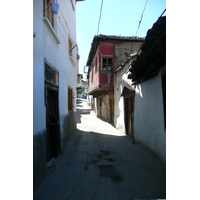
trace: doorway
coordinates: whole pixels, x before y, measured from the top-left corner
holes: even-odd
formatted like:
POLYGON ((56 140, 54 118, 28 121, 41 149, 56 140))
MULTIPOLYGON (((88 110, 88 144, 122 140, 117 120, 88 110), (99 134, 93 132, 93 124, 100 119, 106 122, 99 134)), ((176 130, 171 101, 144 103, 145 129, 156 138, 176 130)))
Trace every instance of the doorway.
POLYGON ((48 121, 49 120, 50 112, 58 122, 59 120, 59 115, 58 96, 58 90, 55 89, 55 88, 48 86, 46 86, 46 134, 47 132, 46 136, 47 158, 47 162, 53 157, 55 157, 59 155, 57 154, 61 152, 60 145, 60 125, 50 125, 48 121))
POLYGON ((124 108, 125 114, 125 126, 126 134, 132 138, 134 139, 133 133, 134 117, 134 108, 135 92, 134 95, 130 97, 127 97, 127 99, 124 95, 124 100, 125 110, 124 108))
POLYGON ((111 123, 114 123, 114 100, 112 99, 109 100, 110 106, 110 115, 111 123))

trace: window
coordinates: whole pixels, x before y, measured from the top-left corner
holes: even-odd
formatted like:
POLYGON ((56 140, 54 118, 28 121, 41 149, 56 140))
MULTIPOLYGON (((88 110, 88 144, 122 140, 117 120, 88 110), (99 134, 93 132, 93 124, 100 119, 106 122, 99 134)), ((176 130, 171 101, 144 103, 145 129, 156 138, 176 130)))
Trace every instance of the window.
POLYGON ((69 56, 73 57, 72 56, 72 43, 70 39, 68 39, 69 49, 69 56))
POLYGON ((75 67, 76 63, 76 62, 77 56, 76 58, 77 54, 77 48, 75 48, 77 45, 73 43, 73 41, 70 35, 68 35, 68 48, 69 56, 71 60, 75 67))
POLYGON ((105 71, 112 71, 112 58, 107 57, 103 57, 102 60, 103 60, 102 63, 102 70, 105 71))
POLYGON ((43 0, 43 7, 44 11, 43 12, 43 16, 48 18, 49 21, 53 28, 54 28, 54 14, 55 13, 51 12, 51 0, 43 0))
POLYGON ((58 86, 59 81, 58 77, 59 79, 58 73, 45 63, 45 80, 57 86, 58 86))
POLYGON ((73 92, 73 89, 72 88, 68 86, 68 111, 73 111, 73 94, 72 96, 73 92))

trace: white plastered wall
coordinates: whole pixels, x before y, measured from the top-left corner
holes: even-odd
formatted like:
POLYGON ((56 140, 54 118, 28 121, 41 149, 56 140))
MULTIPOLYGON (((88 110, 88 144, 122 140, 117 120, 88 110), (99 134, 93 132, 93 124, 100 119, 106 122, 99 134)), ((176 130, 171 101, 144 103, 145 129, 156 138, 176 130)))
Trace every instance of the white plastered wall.
POLYGON ((134 132, 134 136, 135 140, 144 144, 155 152, 161 159, 166 164, 166 132, 164 126, 164 119, 163 100, 162 91, 161 72, 159 74, 147 81, 143 83, 136 86, 135 93, 135 99, 134 122, 134 127, 133 125, 134 132))
MULTIPOLYGON (((59 73, 59 110, 60 116, 68 115, 68 86, 72 87, 76 98, 77 67, 76 62, 77 47, 73 48, 74 59, 70 59, 69 55, 68 38, 69 36, 75 46, 76 42, 76 11, 72 9, 72 5, 71 1, 58 1, 59 5, 59 13, 54 15, 55 21, 55 32, 60 43, 57 42, 55 38, 52 34, 49 28, 43 19, 43 1, 37 0, 33 0, 33 7, 34 10, 33 15, 33 30, 36 34, 35 38, 33 38, 33 134, 37 134, 37 133, 46 129, 46 109, 44 97, 44 77, 45 79, 44 71, 44 67, 45 61, 54 69, 59 73)), ((61 116, 60 126, 62 127, 63 123, 61 116)), ((76 109, 76 101, 74 101, 74 105, 76 109)))
POLYGON ((118 129, 125 133, 124 113, 124 97, 122 96, 121 95, 124 88, 125 87, 129 88, 128 89, 133 91, 134 90, 134 86, 131 85, 132 83, 130 79, 128 79, 128 74, 130 73, 128 70, 132 61, 133 61, 133 58, 132 58, 125 64, 124 68, 115 73, 114 78, 114 95, 115 103, 114 110, 115 108, 114 119, 114 126, 118 129))

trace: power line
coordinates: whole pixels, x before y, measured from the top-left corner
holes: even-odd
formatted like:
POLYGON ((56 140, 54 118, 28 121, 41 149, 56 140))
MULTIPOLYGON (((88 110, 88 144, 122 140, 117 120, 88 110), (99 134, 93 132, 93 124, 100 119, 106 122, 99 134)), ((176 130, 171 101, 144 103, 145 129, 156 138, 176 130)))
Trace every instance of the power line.
MULTIPOLYGON (((95 51, 97 47, 97 40, 99 29, 99 28, 101 17, 102 8, 103 4, 103 0, 102 0, 101 5, 99 18, 99 22, 98 25, 97 34, 95 40, 96 38, 94 50, 95 51)), ((90 67, 89 65, 88 72, 89 74, 90 67)))
POLYGON ((136 32, 136 36, 137 36, 138 30, 140 26, 143 16, 144 11, 145 11, 148 0, 147 0, 145 4, 144 10, 143 10, 140 21, 139 22, 138 28, 136 32))
POLYGON ((101 16, 102 8, 103 4, 103 0, 102 1, 100 11, 99 20, 97 32, 97 36, 98 34, 99 28, 101 16))
POLYGON ((165 10, 163 12, 160 17, 162 17, 163 13, 164 14, 166 10, 166 7, 165 10))

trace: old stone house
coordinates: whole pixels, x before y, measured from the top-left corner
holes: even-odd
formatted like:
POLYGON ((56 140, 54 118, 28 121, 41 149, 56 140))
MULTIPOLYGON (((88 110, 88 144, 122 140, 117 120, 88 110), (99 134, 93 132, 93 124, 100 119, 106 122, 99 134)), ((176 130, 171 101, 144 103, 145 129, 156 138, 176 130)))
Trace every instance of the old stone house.
POLYGON ((90 100, 91 100, 90 105, 94 110, 97 116, 102 118, 107 121, 113 123, 114 121, 114 72, 132 52, 138 51, 144 39, 143 38, 135 37, 112 36, 110 35, 97 35, 94 36, 86 65, 89 67, 88 71, 89 83, 88 92, 90 100))

